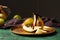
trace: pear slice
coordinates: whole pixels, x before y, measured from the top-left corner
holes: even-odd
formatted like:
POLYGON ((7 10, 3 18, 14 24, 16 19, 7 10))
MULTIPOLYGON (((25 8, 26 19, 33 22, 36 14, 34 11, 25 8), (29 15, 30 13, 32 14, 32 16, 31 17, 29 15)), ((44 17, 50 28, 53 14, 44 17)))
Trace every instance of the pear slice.
POLYGON ((41 29, 45 28, 44 27, 44 24, 41 18, 38 16, 38 20, 40 23, 39 24, 41 25, 41 29))
POLYGON ((38 30, 36 29, 41 29, 41 27, 39 26, 35 26, 34 29, 30 26, 28 27, 24 25, 23 28, 24 30, 28 32, 33 32, 38 30))
POLYGON ((28 26, 23 26, 23 29, 28 32, 32 32, 36 31, 36 29, 34 30, 31 26, 27 27, 28 26))
POLYGON ((36 26, 37 17, 33 12, 33 17, 34 19, 33 23, 33 27, 36 26))

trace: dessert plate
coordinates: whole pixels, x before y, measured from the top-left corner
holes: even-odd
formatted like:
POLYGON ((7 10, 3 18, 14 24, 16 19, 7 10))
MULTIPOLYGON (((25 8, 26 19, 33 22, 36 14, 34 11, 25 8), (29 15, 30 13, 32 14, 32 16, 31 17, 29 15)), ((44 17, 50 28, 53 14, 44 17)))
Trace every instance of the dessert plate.
POLYGON ((52 27, 46 26, 45 25, 43 29, 36 30, 35 32, 28 32, 23 29, 22 26, 15 26, 17 27, 13 27, 11 28, 11 32, 16 34, 23 35, 41 35, 50 34, 55 32, 55 29, 52 27))

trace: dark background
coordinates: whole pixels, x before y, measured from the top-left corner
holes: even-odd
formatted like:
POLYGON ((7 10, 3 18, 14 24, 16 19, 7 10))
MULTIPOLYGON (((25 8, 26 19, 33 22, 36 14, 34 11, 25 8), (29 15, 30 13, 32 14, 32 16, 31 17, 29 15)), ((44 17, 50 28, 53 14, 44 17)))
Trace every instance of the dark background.
POLYGON ((23 17, 28 17, 32 16, 32 13, 35 12, 39 13, 39 15, 49 17, 60 18, 60 1, 58 0, 0 0, 0 4, 5 5, 7 5, 11 10, 12 11, 12 15, 11 16, 15 14, 19 14, 23 17))

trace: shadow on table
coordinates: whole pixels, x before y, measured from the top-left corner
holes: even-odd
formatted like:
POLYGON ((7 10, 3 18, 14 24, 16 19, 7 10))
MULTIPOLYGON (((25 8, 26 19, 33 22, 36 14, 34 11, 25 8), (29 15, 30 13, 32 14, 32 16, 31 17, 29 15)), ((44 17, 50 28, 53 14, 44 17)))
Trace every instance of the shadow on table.
MULTIPOLYGON (((54 33, 43 35, 19 35, 20 36, 31 37, 44 37, 53 36, 57 34, 57 32, 54 32, 54 33)), ((15 34, 17 35, 19 34, 15 34)))

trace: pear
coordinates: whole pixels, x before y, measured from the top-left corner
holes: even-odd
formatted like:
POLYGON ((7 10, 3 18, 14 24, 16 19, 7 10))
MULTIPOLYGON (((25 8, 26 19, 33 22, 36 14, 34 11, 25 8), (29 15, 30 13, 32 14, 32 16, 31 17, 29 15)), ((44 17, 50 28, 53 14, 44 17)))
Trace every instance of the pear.
POLYGON ((6 21, 2 18, 0 18, 0 25, 1 27, 4 23, 6 21))
POLYGON ((27 18, 22 24, 23 27, 22 27, 25 31, 30 32, 34 32, 35 31, 32 27, 33 22, 33 18, 27 18))
POLYGON ((0 13, 0 18, 6 19, 6 15, 2 13, 0 13))
POLYGON ((14 15, 14 17, 12 18, 20 20, 21 18, 21 16, 19 15, 14 15))
POLYGON ((36 26, 41 26, 41 30, 42 28, 43 30, 44 24, 41 18, 40 19, 39 15, 36 23, 36 26))
POLYGON ((44 24, 43 23, 42 19, 38 16, 37 17, 34 13, 33 18, 27 18, 22 24, 24 30, 28 32, 33 32, 39 29, 43 29, 44 24), (32 24, 33 24, 33 25, 32 26, 32 24), (40 25, 41 25, 41 26, 40 27, 40 25))
POLYGON ((28 18, 21 24, 23 25, 27 25, 25 26, 29 25, 32 25, 33 21, 33 18, 28 18))

